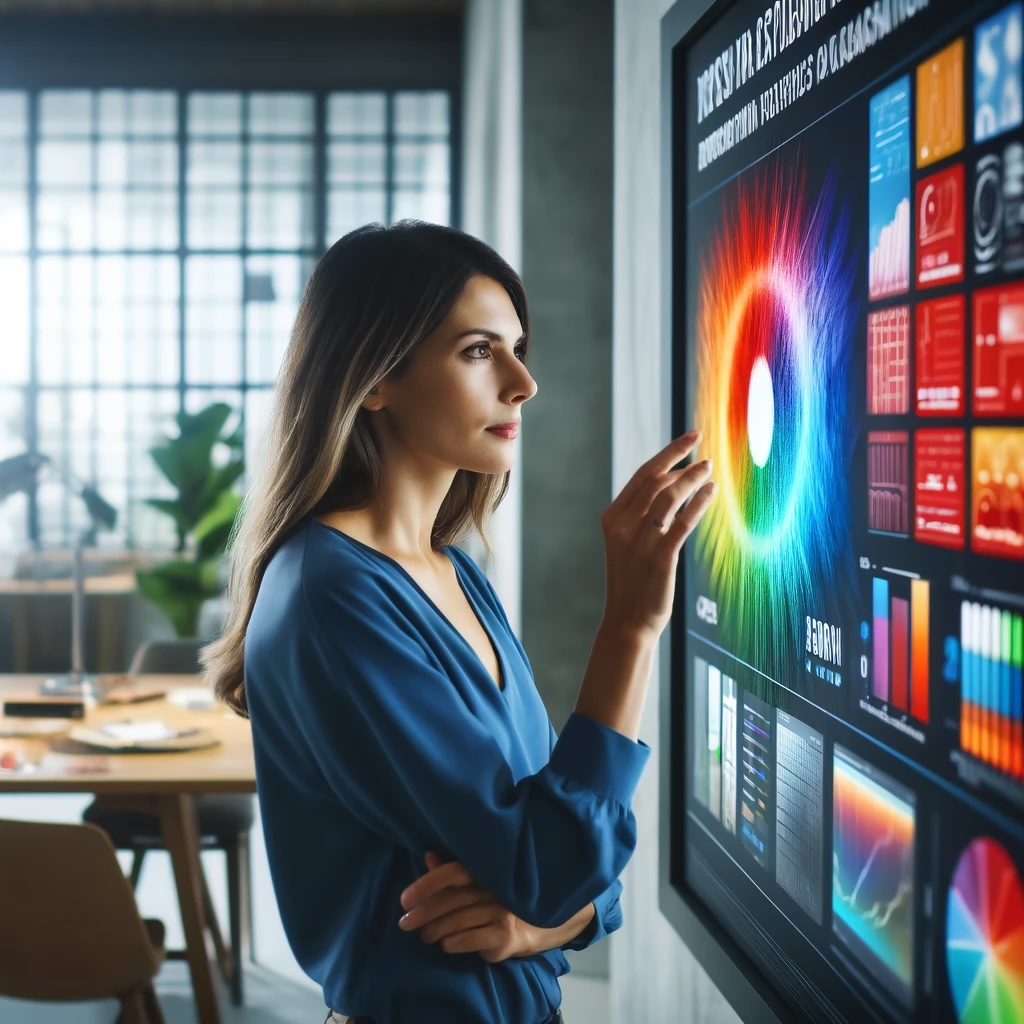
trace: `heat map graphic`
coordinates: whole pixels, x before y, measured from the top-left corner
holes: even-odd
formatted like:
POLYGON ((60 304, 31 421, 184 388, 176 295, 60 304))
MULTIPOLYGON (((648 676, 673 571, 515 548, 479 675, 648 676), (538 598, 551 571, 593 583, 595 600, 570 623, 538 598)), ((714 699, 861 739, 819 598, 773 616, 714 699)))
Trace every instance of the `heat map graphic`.
POLYGON ((729 215, 710 233, 701 258, 696 327, 699 389, 695 421, 703 433, 702 454, 713 459, 720 492, 701 524, 695 548, 717 600, 720 635, 759 666, 789 665, 806 613, 822 590, 852 593, 854 573, 849 548, 849 459, 856 437, 845 387, 854 322, 848 214, 841 211, 831 179, 820 187, 807 187, 791 167, 775 164, 737 181, 722 203, 729 215), (764 621, 774 621, 775 629, 763 629, 764 621))
POLYGON ((833 806, 833 877, 832 894, 833 930, 855 956, 908 1006, 911 1000, 914 974, 913 875, 915 820, 914 795, 837 744, 834 749, 833 806))
POLYGON ((1019 876, 1006 850, 991 838, 978 838, 971 842, 960 857, 950 885, 946 919, 946 951, 950 985, 960 1024, 1015 1024, 1024 1019, 1024 889, 1019 876))

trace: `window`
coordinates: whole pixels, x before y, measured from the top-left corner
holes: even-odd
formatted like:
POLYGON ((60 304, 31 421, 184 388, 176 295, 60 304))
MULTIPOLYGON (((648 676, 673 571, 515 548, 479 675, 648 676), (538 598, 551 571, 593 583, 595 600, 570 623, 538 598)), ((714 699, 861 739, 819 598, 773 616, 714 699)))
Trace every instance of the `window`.
MULTIPOLYGON (((147 450, 173 426, 173 414, 223 399, 238 411, 250 462, 304 285, 319 256, 335 239, 361 223, 414 217, 448 224, 452 208, 451 92, 445 90, 319 91, 252 91, 96 88, 0 90, 0 453, 1 458, 30 449, 49 455, 56 467, 93 484, 119 511, 117 530, 104 543, 166 548, 176 540, 169 520, 142 503, 168 491, 147 450)), ((16 495, 0 506, 0 549, 19 550, 35 539, 45 547, 68 545, 89 524, 83 505, 48 471, 33 496, 16 495)))

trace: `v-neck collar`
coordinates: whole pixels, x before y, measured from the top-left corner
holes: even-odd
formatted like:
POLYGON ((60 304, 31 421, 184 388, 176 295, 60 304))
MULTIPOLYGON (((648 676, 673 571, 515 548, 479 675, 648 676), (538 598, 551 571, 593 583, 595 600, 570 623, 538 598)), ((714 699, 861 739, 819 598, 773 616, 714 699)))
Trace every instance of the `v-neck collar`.
POLYGON ((467 588, 458 562, 446 545, 442 549, 455 570, 457 582, 485 634, 488 638, 496 655, 502 686, 497 686, 478 653, 469 642, 400 562, 383 552, 312 516, 313 522, 389 563, 403 575, 464 646, 476 662, 491 689, 507 701, 511 676, 508 671, 502 648, 487 626, 478 604, 467 588))

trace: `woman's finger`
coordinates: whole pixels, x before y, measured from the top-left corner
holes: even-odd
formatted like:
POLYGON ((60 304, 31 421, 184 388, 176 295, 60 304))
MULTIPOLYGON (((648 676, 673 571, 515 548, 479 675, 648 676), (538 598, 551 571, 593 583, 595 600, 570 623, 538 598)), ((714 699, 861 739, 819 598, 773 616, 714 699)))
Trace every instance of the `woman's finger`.
POLYGON ((689 465, 670 485, 662 490, 638 523, 637 530, 639 538, 649 544, 659 541, 682 508, 687 502, 709 478, 712 468, 711 459, 689 465))
POLYGON ((487 903, 477 903, 454 910, 433 921, 427 926, 421 929, 420 936, 423 941, 430 943, 438 942, 449 936, 481 927, 497 924, 508 912, 493 902, 487 903))
POLYGON ((627 509, 650 485, 651 480, 660 478, 690 454, 699 443, 701 439, 700 431, 692 430, 673 441, 641 466, 633 475, 610 505, 605 514, 614 517, 627 509))
MULTIPOLYGON (((454 954, 461 953, 480 953, 485 954, 489 951, 503 951, 508 940, 507 933, 502 929, 491 926, 485 926, 452 935, 442 940, 441 947, 445 952, 454 954)), ((494 963, 499 957, 490 958, 485 955, 484 959, 494 963)))
POLYGON ((472 880, 465 868, 457 861, 452 861, 436 868, 419 878, 402 892, 400 899, 403 909, 409 910, 448 887, 472 884, 472 880))
POLYGON ((399 925, 404 931, 411 931, 421 928, 435 921, 454 910, 477 903, 493 902, 492 897, 483 890, 475 886, 452 887, 421 903, 400 918, 399 925))
POLYGON ((697 525, 707 510, 717 490, 717 485, 712 481, 706 481, 692 496, 685 508, 677 513, 666 532, 667 542, 678 550, 697 525))

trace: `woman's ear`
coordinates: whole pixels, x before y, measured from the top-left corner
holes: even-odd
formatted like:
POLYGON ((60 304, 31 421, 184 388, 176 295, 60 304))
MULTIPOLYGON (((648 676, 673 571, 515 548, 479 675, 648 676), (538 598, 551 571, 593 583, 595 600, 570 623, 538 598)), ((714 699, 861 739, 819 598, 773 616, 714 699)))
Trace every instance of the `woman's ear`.
POLYGON ((374 388, 361 404, 361 408, 371 411, 377 411, 383 407, 383 402, 379 392, 379 388, 374 388))

